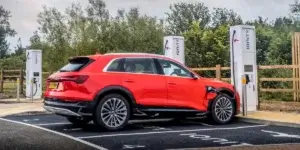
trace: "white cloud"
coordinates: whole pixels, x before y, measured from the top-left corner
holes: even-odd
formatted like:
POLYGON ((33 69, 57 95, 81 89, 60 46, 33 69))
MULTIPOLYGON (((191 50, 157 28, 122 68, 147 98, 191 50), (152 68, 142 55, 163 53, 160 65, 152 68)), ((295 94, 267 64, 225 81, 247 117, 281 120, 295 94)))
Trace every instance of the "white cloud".
MULTIPOLYGON (((157 16, 163 18, 168 10, 170 4, 181 1, 188 2, 195 2, 199 1, 203 2, 211 9, 214 7, 223 7, 227 8, 232 9, 236 12, 242 16, 243 20, 248 20, 256 18, 259 16, 267 17, 272 20, 279 16, 286 16, 289 11, 289 4, 293 4, 294 0, 105 0, 107 7, 112 14, 115 14, 118 9, 122 8, 127 9, 130 7, 139 7, 142 14, 147 14, 153 16, 157 16)), ((60 10, 64 11, 66 7, 70 6, 72 2, 79 2, 85 6, 88 2, 88 0, 0 0, 5 2, 1 4, 7 9, 10 10, 12 15, 11 22, 12 27, 16 30, 18 34, 13 38, 8 39, 11 44, 12 49, 16 44, 18 37, 21 37, 23 45, 29 45, 29 39, 38 26, 36 19, 37 19, 37 15, 42 9, 42 5, 54 6, 60 10)))

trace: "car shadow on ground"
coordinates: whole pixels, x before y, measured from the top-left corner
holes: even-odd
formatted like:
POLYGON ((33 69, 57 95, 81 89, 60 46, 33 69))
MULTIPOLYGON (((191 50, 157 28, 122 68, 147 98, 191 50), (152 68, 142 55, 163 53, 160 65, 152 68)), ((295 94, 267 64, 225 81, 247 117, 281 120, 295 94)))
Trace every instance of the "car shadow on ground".
MULTIPOLYGON (((235 120, 230 123, 230 124, 223 125, 219 125, 213 124, 210 120, 203 118, 205 119, 187 119, 179 121, 178 120, 170 119, 167 121, 157 121, 139 122, 137 121, 133 123, 130 123, 122 129, 117 131, 111 131, 101 128, 93 123, 92 120, 89 124, 82 126, 74 125, 70 124, 62 126, 60 126, 62 130, 63 129, 74 129, 79 128, 83 132, 99 132, 103 133, 118 132, 123 131, 128 132, 141 131, 139 130, 148 131, 146 130, 153 131, 160 131, 165 130, 163 131, 178 129, 178 130, 194 128, 207 128, 226 127, 230 127, 238 124, 239 125, 243 125, 243 123, 241 123, 235 120)), ((139 120, 141 121, 143 121, 144 120, 139 120)))

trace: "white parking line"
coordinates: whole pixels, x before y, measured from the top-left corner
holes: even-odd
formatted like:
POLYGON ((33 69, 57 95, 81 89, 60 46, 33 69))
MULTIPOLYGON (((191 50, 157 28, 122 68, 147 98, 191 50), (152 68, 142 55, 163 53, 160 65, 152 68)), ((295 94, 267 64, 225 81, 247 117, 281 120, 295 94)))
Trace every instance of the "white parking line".
POLYGON ((71 125, 71 123, 67 122, 57 122, 55 123, 48 123, 38 124, 34 124, 32 125, 41 126, 45 126, 58 125, 71 125))
POLYGON ((107 149, 98 145, 85 141, 69 135, 58 132, 48 129, 38 126, 22 122, 15 121, 2 118, 0 118, 0 120, 9 122, 14 123, 15 123, 28 126, 39 129, 49 132, 65 137, 87 145, 97 149, 100 150, 107 150, 107 149))
POLYGON ((62 129, 65 131, 78 131, 83 129, 81 128, 73 128, 69 129, 62 129))
POLYGON ((170 118, 165 118, 163 119, 151 119, 137 120, 131 120, 130 119, 129 124, 134 123, 142 123, 157 122, 165 122, 173 120, 170 118))
POLYGON ((254 125, 252 126, 246 126, 226 128, 217 128, 201 129, 184 130, 162 131, 158 132, 148 132, 132 133, 116 134, 112 134, 102 135, 90 136, 78 137, 76 138, 82 139, 99 138, 106 137, 110 137, 125 136, 142 135, 160 134, 169 133, 176 133, 187 132, 204 131, 222 130, 231 130, 242 129, 249 128, 264 127, 268 125, 254 125))
MULTIPOLYGON (((154 122, 158 122, 163 121, 161 122, 170 121, 170 119, 149 119, 147 120, 131 120, 129 121, 130 125, 132 123, 136 124, 134 123, 143 123, 154 122)), ((71 123, 69 122, 57 122, 53 123, 49 123, 33 124, 34 125, 40 126, 44 126, 59 125, 71 125, 71 123)))
POLYGON ((208 124, 204 123, 199 123, 200 125, 212 127, 213 125, 208 124))
POLYGON ((23 121, 25 122, 38 121, 40 120, 38 119, 24 119, 23 121))

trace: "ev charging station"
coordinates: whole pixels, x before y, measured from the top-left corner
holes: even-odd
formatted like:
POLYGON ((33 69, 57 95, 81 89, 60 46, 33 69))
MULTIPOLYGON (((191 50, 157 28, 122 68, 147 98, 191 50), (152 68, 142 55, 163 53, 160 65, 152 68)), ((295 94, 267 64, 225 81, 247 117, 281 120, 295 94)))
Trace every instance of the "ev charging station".
POLYGON ((257 71, 256 48, 256 34, 254 26, 242 25, 230 26, 230 40, 231 76, 231 83, 233 84, 240 95, 241 101, 241 108, 245 104, 245 111, 256 111, 258 103, 257 80, 257 71), (245 76, 248 82, 246 84, 242 81, 245 76), (245 98, 245 103, 241 100, 245 98))
MULTIPOLYGON (((257 110, 258 101, 257 72, 256 47, 256 34, 254 26, 242 25, 230 26, 230 51, 231 73, 231 82, 234 86, 236 91, 239 93, 241 101, 241 110, 245 111, 249 111, 249 112, 257 110), (247 78, 247 83, 244 83, 243 79, 247 78)), ((184 64, 185 64, 184 37, 180 36, 164 36, 164 55, 170 58, 172 58, 184 64)), ((165 68, 165 70, 167 73, 169 68, 165 68)))
MULTIPOLYGON (((180 36, 165 36, 164 39, 164 54, 165 56, 176 60, 185 65, 185 59, 184 42, 184 37, 180 36)), ((164 68, 164 72, 168 74, 170 73, 170 70, 174 70, 176 68, 172 68, 170 65, 171 68, 164 68)), ((177 70, 178 72, 181 70, 177 70)))
POLYGON ((42 96, 42 51, 40 50, 26 50, 26 98, 36 99, 40 99, 42 96))
POLYGON ((183 64, 185 64, 185 59, 184 42, 184 37, 180 36, 165 36, 164 39, 164 55, 168 57, 176 60, 183 64))

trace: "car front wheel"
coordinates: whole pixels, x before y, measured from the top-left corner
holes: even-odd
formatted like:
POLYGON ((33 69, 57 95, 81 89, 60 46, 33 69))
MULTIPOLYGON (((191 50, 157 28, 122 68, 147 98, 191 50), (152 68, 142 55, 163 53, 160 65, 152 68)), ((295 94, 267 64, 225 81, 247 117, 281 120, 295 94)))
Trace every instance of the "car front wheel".
POLYGON ((103 97, 100 101, 95 112, 94 117, 94 121, 96 124, 101 126, 108 130, 114 131, 117 130, 122 129, 128 123, 130 116, 130 106, 128 102, 122 95, 116 94, 110 94, 103 97))
POLYGON ((229 98, 229 96, 225 94, 220 94, 222 95, 217 96, 215 100, 213 102, 211 112, 212 113, 211 116, 214 122, 218 124, 226 124, 230 122, 231 122, 234 117, 235 113, 235 105, 233 100, 229 98))

